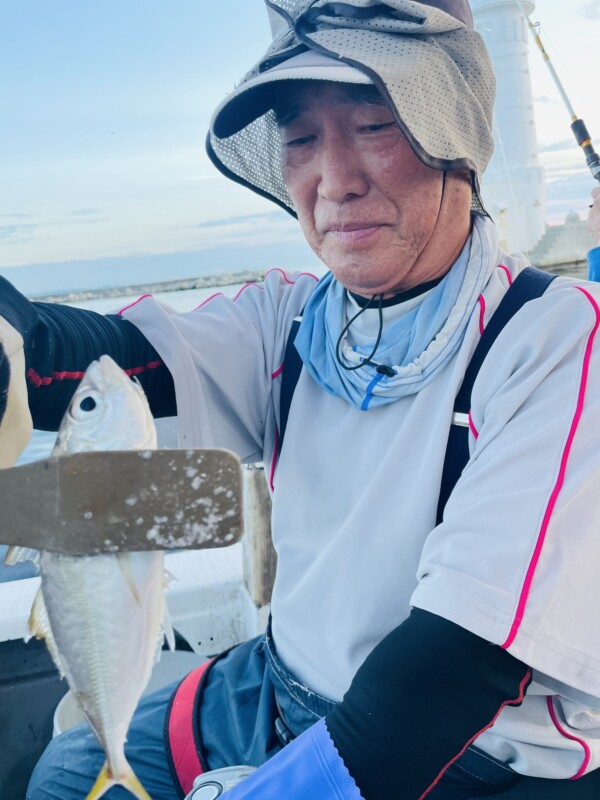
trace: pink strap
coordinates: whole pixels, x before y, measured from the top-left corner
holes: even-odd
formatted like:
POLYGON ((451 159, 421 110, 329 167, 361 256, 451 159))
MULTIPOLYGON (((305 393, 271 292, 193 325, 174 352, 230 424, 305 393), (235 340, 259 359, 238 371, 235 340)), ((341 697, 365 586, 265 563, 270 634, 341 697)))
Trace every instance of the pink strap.
POLYGON ((182 682, 176 690, 170 710, 168 724, 168 740, 173 766, 182 789, 186 795, 191 791, 195 778, 202 774, 204 770, 201 764, 196 745, 194 717, 195 701, 202 679, 213 662, 211 659, 193 670, 182 682))

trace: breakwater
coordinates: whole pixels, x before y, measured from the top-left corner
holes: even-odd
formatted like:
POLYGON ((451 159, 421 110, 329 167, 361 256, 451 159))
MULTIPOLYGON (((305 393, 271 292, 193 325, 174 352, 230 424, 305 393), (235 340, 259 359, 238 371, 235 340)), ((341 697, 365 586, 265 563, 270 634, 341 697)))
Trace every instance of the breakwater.
POLYGON ((136 297, 141 295, 190 290, 196 290, 240 284, 255 283, 263 281, 265 276, 265 270, 247 270, 238 272, 227 273, 183 279, 115 287, 110 287, 91 290, 75 291, 64 293, 48 294, 29 298, 39 302, 72 303, 83 303, 93 300, 116 298, 136 297))

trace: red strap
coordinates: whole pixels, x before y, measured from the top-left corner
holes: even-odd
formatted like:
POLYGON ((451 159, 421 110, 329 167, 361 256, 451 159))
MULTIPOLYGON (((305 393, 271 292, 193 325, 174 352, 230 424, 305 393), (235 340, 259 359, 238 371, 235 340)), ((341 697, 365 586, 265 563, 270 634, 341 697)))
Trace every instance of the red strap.
POLYGON ((193 670, 181 683, 175 693, 171 706, 168 723, 168 737, 173 765, 183 792, 187 795, 191 790, 195 778, 204 772, 199 757, 196 744, 194 712, 197 693, 203 676, 214 661, 210 660, 193 670))

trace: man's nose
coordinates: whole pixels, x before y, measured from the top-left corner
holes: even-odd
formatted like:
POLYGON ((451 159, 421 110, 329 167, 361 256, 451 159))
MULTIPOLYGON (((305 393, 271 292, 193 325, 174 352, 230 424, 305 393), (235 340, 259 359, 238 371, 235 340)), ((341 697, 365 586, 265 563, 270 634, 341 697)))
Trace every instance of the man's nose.
POLYGON ((319 164, 320 173, 318 190, 319 198, 333 202, 340 203, 356 197, 364 196, 369 190, 369 182, 368 177, 363 167, 361 158, 355 146, 342 137, 336 137, 322 142, 319 164))

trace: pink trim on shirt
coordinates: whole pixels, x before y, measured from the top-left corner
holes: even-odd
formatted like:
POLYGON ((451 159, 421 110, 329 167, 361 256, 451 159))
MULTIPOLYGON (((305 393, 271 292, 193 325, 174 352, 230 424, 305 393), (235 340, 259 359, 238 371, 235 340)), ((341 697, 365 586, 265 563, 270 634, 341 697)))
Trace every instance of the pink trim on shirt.
POLYGON ((56 380, 60 381, 63 380, 81 380, 84 376, 85 372, 70 372, 66 371, 60 372, 52 372, 51 377, 40 377, 31 367, 28 371, 27 376, 31 383, 37 386, 45 386, 49 385, 56 380))
POLYGON ((275 371, 273 372, 271 377, 273 380, 277 378, 283 372, 284 364, 282 363, 279 368, 275 371))
POLYGON ((510 272, 508 268, 504 265, 498 265, 498 268, 501 269, 506 273, 508 281, 509 286, 511 286, 513 282, 512 274, 510 272))
POLYGON ((573 443, 582 415, 587 385, 593 344, 600 322, 600 309, 594 299, 587 291, 580 287, 574 287, 585 295, 593 307, 596 318, 596 322, 588 340, 584 356, 582 373, 577 404, 569 433, 562 457, 558 476, 547 506, 535 549, 527 572, 514 619, 509 636, 501 646, 506 650, 512 645, 517 635, 524 616, 526 606, 549 526, 552 515, 559 495, 564 483, 567 465, 573 443))
POLYGON ((480 334, 483 334, 485 329, 485 322, 486 302, 484 296, 480 295, 478 299, 479 304, 480 308, 479 321, 479 328, 480 334))
MULTIPOLYGON (((260 291, 264 291, 264 285, 257 283, 248 283, 241 287, 241 288, 232 299, 234 303, 237 301, 243 292, 249 288, 254 288, 260 291)), ((217 292, 202 302, 200 305, 193 309, 193 311, 198 311, 210 301, 217 297, 221 296, 225 296, 223 292, 217 292)))
POLYGON ((582 765, 576 774, 569 779, 576 780, 582 777, 585 773, 590 763, 592 754, 590 746, 582 739, 570 733, 563 727, 558 719, 554 705, 554 698, 548 695, 547 700, 548 710, 553 723, 561 735, 570 740, 577 742, 584 749, 584 759, 582 765))
POLYGON ((432 783, 419 798, 418 800, 424 800, 439 782, 449 767, 459 759, 473 742, 488 729, 492 727, 506 706, 511 705, 517 705, 523 701, 526 689, 531 678, 531 670, 530 668, 519 686, 519 694, 517 698, 504 701, 491 721, 491 722, 479 731, 470 739, 467 742, 457 755, 446 764, 432 783))
MULTIPOLYGON (((233 298, 233 302, 236 302, 243 292, 250 287, 253 287, 261 291, 264 291, 264 284, 257 282, 250 283, 247 283, 243 286, 241 288, 233 298)), ((271 272, 280 272, 286 283, 290 285, 294 285, 296 281, 292 281, 282 269, 278 268, 274 268, 265 272, 265 280, 271 272)), ((210 301, 219 296, 223 296, 224 292, 217 292, 206 299, 192 310, 197 311, 200 309, 210 301)), ((317 281, 319 280, 313 273, 303 272, 298 274, 297 278, 304 276, 308 276, 317 281)))
POLYGON ((290 285, 294 285, 297 279, 303 276, 307 276, 312 278, 318 282, 319 280, 318 276, 314 275, 313 273, 307 272, 301 272, 296 276, 296 280, 292 281, 284 270, 280 268, 272 268, 265 273, 265 279, 272 272, 280 272, 284 279, 286 283, 290 285))
POLYGON ((196 307, 192 310, 194 311, 198 311, 200 309, 209 302, 215 298, 219 296, 223 296, 224 292, 217 292, 213 294, 212 294, 196 307))
MULTIPOLYGON (((27 373, 27 379, 37 388, 50 385, 55 381, 70 380, 81 380, 86 373, 81 371, 75 372, 64 371, 60 372, 52 372, 50 377, 42 377, 30 367, 27 373)), ((148 370, 155 369, 164 365, 162 361, 154 361, 143 365, 123 370, 128 376, 136 376, 148 370)))
POLYGON ((153 362, 149 362, 145 365, 126 369, 123 371, 129 376, 135 376, 149 370, 155 369, 163 366, 163 361, 158 360, 153 362))
POLYGON ((479 435, 479 433, 473 421, 472 414, 471 410, 470 412, 469 410, 468 419, 469 427, 471 431, 471 432, 475 439, 478 439, 479 435))
POLYGON ((144 294, 130 304, 126 306, 119 311, 118 312, 118 316, 122 316, 123 313, 137 304, 143 300, 153 296, 150 294, 144 294))

